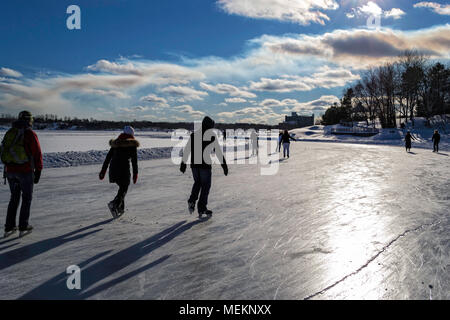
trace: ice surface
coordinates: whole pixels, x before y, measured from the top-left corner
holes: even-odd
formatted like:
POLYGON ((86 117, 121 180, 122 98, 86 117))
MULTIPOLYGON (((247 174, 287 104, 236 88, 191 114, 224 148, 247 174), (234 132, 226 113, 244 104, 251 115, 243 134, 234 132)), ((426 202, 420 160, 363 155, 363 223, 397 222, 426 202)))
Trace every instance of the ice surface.
MULTIPOLYGON (((279 162, 279 172, 273 176, 262 176, 257 165, 231 165, 228 177, 223 176, 220 166, 214 167, 209 207, 215 212, 210 220, 198 220, 196 215, 189 215, 186 201, 192 185, 192 177, 189 171, 183 176, 169 159, 164 159, 140 162, 139 183, 131 186, 126 199, 127 212, 120 220, 112 221, 106 204, 114 197, 118 187, 98 179, 99 165, 49 169, 44 171, 40 182, 36 187, 32 207, 31 222, 35 228, 34 233, 23 239, 0 240, 0 299, 28 298, 151 299, 351 299, 450 299, 449 177, 450 165, 448 150, 437 154, 425 149, 413 149, 413 153, 407 153, 400 147, 335 143, 294 142, 291 146, 291 159, 279 162), (70 265, 81 266, 82 291, 66 289, 66 268, 70 265)), ((9 194, 7 187, 2 185, 0 223, 4 223, 9 194)))

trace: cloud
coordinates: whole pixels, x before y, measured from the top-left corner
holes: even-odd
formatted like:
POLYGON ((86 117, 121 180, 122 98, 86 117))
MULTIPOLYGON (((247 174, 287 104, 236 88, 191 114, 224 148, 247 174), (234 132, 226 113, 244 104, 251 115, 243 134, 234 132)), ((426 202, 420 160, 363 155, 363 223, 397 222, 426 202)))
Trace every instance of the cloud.
POLYGON ((258 19, 268 19, 296 23, 303 25, 308 25, 311 23, 317 23, 323 25, 331 19, 326 14, 321 11, 326 10, 335 10, 339 8, 338 2, 332 0, 218 0, 218 5, 227 13, 258 19))
POLYGON ((194 110, 192 106, 188 105, 181 105, 173 108, 176 109, 180 111, 181 112, 186 113, 193 117, 197 118, 201 117, 205 115, 205 113, 197 110, 194 110))
POLYGON ((382 16, 386 18, 392 18, 396 20, 401 18, 402 16, 407 14, 404 11, 398 8, 393 8, 389 10, 383 10, 379 5, 372 1, 369 2, 362 6, 356 8, 352 8, 350 12, 345 15, 350 19, 361 16, 382 16))
POLYGON ((226 84, 220 83, 216 85, 212 85, 202 82, 199 83, 200 87, 205 90, 211 91, 220 94, 227 94, 233 97, 250 98, 255 98, 256 96, 254 93, 246 91, 235 86, 228 84, 226 84))
POLYGON ((95 71, 112 74, 121 75, 132 75, 144 79, 141 81, 151 84, 159 85, 174 84, 186 84, 192 81, 204 79, 205 75, 200 72, 187 67, 174 64, 165 63, 143 62, 133 62, 126 60, 122 61, 122 63, 113 62, 103 59, 92 65, 85 68, 89 71, 95 71))
POLYGON ((327 109, 334 103, 339 103, 339 98, 333 95, 326 95, 322 96, 318 99, 306 102, 301 103, 301 102, 296 103, 292 108, 287 108, 282 111, 287 112, 304 112, 302 113, 309 112, 323 112, 327 109))
POLYGON ((226 97, 225 102, 230 103, 242 103, 247 102, 247 100, 242 98, 227 98, 226 97))
POLYGON ((251 90, 260 91, 284 92, 301 91, 309 91, 318 88, 325 88, 329 89, 331 88, 344 86, 348 83, 360 79, 360 75, 354 74, 348 70, 340 68, 336 69, 332 69, 327 66, 320 68, 319 72, 314 73, 311 77, 293 76, 286 75, 276 79, 262 78, 257 82, 251 81, 250 86, 251 90))
POLYGON ((338 30, 318 36, 303 35, 286 37, 264 37, 260 39, 262 47, 266 47, 277 54, 285 54, 294 57, 313 57, 349 67, 363 69, 373 65, 378 65, 395 59, 405 51, 415 49, 428 55, 432 58, 443 58, 448 59, 450 48, 450 26, 449 24, 426 29, 411 31, 403 31, 386 28, 375 30, 360 29, 338 30))
POLYGON ((161 107, 168 107, 169 105, 167 102, 167 100, 165 98, 159 97, 154 94, 149 94, 149 95, 141 97, 140 100, 140 101, 144 102, 153 103, 161 107))
POLYGON ((22 73, 19 72, 12 69, 6 68, 7 67, 4 67, 0 68, 0 75, 3 76, 15 78, 19 78, 23 76, 22 73))
POLYGON ((392 9, 384 12, 384 16, 387 18, 394 18, 392 19, 397 20, 399 19, 404 15, 406 15, 406 13, 402 10, 398 8, 394 8, 392 9))
POLYGON ((171 86, 160 89, 159 90, 159 91, 170 95, 173 96, 177 97, 177 101, 184 102, 184 101, 197 100, 203 100, 203 96, 207 96, 208 94, 207 92, 194 89, 190 87, 180 86, 171 86))
POLYGON ((450 15, 450 4, 443 5, 438 3, 432 2, 419 2, 414 5, 414 8, 428 8, 432 10, 434 12, 441 15, 450 15))

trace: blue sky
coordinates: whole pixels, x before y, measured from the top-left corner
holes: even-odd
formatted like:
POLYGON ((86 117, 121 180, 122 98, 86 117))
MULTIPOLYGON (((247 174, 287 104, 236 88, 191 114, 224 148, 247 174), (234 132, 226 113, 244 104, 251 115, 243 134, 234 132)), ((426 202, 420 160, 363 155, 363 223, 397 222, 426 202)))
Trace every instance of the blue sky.
POLYGON ((52 113, 101 119, 137 119, 155 121, 192 121, 207 115, 224 122, 242 121, 276 123, 291 111, 318 115, 339 98, 345 86, 357 80, 361 71, 394 59, 403 49, 416 49, 428 52, 433 59, 448 61, 450 49, 450 5, 448 1, 429 1, 383 0, 377 1, 355 0, 192 0, 74 0, 29 0, 25 1, 3 1, 0 5, 0 39, 3 48, 0 52, 0 112, 15 113, 25 108, 35 113, 52 113), (67 6, 77 4, 81 10, 81 30, 70 30, 66 28, 67 6), (369 16, 379 17, 380 26, 367 26, 369 16))

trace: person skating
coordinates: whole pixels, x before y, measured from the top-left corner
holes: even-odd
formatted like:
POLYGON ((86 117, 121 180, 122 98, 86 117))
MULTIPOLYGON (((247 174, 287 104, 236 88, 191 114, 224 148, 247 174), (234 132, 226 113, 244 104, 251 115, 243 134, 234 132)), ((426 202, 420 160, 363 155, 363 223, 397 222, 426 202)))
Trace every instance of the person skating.
POLYGON ((407 131, 407 134, 405 136, 405 147, 407 152, 410 152, 412 143, 412 140, 417 140, 411 135, 410 131, 407 131))
POLYGON ((124 200, 130 184, 130 159, 132 164, 133 176, 133 183, 137 183, 138 175, 137 150, 140 144, 134 137, 134 129, 129 126, 125 126, 123 133, 119 135, 117 139, 112 139, 109 143, 111 147, 104 162, 99 176, 100 180, 104 179, 107 170, 109 165, 109 179, 110 183, 116 183, 119 188, 117 195, 108 205, 112 215, 116 218, 124 213, 125 208, 125 204, 124 200))
POLYGON ((439 152, 439 145, 440 139, 440 135, 438 131, 439 130, 435 130, 433 136, 432 135, 433 147, 433 152, 439 152))
POLYGON ((279 132, 278 143, 278 152, 281 152, 282 141, 283 131, 281 131, 279 132))
POLYGON ((252 156, 257 155, 258 155, 259 143, 257 134, 255 130, 252 130, 250 135, 250 139, 252 147, 252 156))
POLYGON ((213 133, 209 136, 210 130, 214 128, 215 122, 208 116, 203 119, 201 129, 196 131, 191 134, 187 144, 184 149, 182 161, 180 167, 180 171, 184 174, 186 170, 189 154, 191 158, 190 164, 193 176, 194 182, 188 202, 188 208, 191 214, 194 212, 196 203, 198 198, 197 208, 200 219, 203 214, 211 217, 212 211, 207 209, 208 198, 212 181, 212 166, 211 151, 214 151, 221 164, 225 176, 228 176, 228 167, 224 156, 218 141, 217 135, 213 133), (207 152, 205 154, 205 148, 207 152))
POLYGON ((33 117, 29 111, 23 111, 19 113, 18 120, 12 123, 12 128, 7 131, 2 141, 1 154, 1 160, 5 164, 4 173, 10 187, 11 197, 8 205, 6 222, 4 228, 4 237, 8 237, 17 231, 16 223, 16 219, 20 198, 22 198, 19 220, 19 237, 31 232, 33 228, 29 223, 31 202, 32 202, 33 186, 39 182, 43 165, 42 153, 37 135, 32 129, 33 117))
POLYGON ((287 153, 287 157, 289 158, 290 154, 290 140, 296 141, 297 140, 290 136, 288 130, 285 130, 281 138, 281 142, 283 146, 283 157, 285 158, 287 153))

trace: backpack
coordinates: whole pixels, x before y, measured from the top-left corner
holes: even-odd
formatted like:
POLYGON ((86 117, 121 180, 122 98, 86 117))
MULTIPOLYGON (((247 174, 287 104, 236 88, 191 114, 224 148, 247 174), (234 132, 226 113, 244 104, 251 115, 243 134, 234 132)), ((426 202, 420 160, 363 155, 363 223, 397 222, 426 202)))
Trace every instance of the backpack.
POLYGON ((1 144, 0 152, 1 156, 1 161, 5 164, 24 164, 30 161, 29 157, 26 152, 24 145, 24 137, 25 129, 11 128, 6 133, 1 144))

